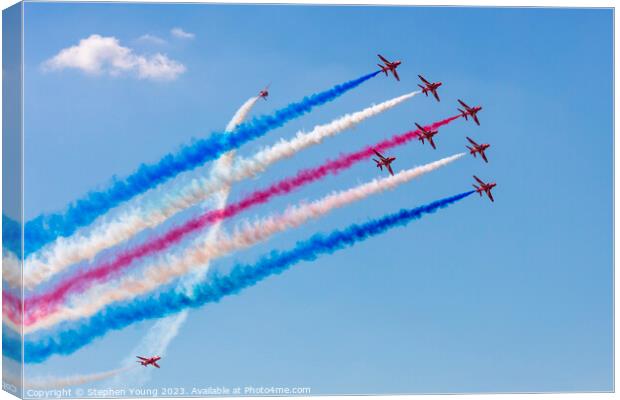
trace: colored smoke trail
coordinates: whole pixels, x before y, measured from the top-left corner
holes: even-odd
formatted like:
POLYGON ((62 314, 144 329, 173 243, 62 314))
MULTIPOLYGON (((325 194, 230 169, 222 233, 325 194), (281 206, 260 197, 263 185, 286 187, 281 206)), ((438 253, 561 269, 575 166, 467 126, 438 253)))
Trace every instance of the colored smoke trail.
POLYGON ((19 254, 21 251, 21 224, 17 221, 9 217, 3 213, 2 216, 2 244, 3 248, 15 254, 19 254))
MULTIPOLYGON (((349 168, 354 164, 373 156, 373 149, 384 150, 391 147, 402 144, 416 137, 420 133, 416 130, 400 135, 365 148, 360 151, 341 156, 318 167, 302 170, 294 177, 284 179, 265 189, 256 191, 237 202, 232 204, 221 210, 214 210, 192 219, 160 236, 128 250, 124 251, 111 261, 90 269, 76 273, 62 282, 46 293, 34 295, 26 299, 24 325, 30 325, 49 314, 55 312, 59 305, 68 295, 85 290, 97 282, 105 281, 130 265, 135 260, 164 250, 177 243, 188 235, 201 229, 208 225, 234 216, 256 205, 265 203, 275 196, 285 195, 298 188, 322 178, 330 174, 336 174, 345 169, 349 168)), ((19 299, 6 291, 3 295, 4 302, 3 307, 8 318, 13 319, 19 309, 19 299)), ((435 129, 457 118, 456 116, 431 124, 430 128, 435 129)))
MULTIPOLYGON (((77 262, 93 259, 100 251, 114 246, 130 238, 144 229, 155 227, 179 212, 204 201, 215 192, 232 183, 255 176, 280 160, 291 157, 296 153, 308 147, 319 144, 322 140, 352 128, 369 118, 380 114, 398 105, 420 93, 416 91, 386 101, 351 114, 347 114, 326 124, 318 125, 310 132, 298 132, 293 139, 280 141, 274 145, 258 152, 253 157, 242 159, 226 168, 215 169, 208 176, 195 178, 190 183, 184 182, 181 186, 153 196, 150 202, 134 205, 127 211, 110 221, 102 224, 87 234, 77 234, 70 238, 61 238, 51 245, 32 255, 26 261, 24 271, 24 285, 30 289, 77 262)), ((10 284, 18 285, 22 278, 19 269, 15 269, 15 274, 5 274, 5 280, 10 284)), ((243 115, 243 106, 237 114, 243 115)))
MULTIPOLYGON (((175 153, 169 153, 154 164, 142 164, 137 171, 124 179, 115 181, 107 189, 100 191, 93 191, 68 206, 63 212, 39 216, 25 224, 24 256, 27 256, 58 237, 67 237, 75 233, 78 228, 91 224, 96 218, 124 202, 172 178, 182 172, 194 169, 208 161, 214 160, 224 153, 262 136, 271 130, 283 126, 286 122, 304 115, 316 107, 332 101, 377 75, 379 70, 356 79, 335 86, 325 91, 306 97, 300 101, 289 105, 271 115, 261 116, 241 125, 230 135, 225 132, 217 132, 186 147, 175 153)), ((7 243, 6 247, 15 249, 16 243, 7 243)))
MULTIPOLYGON (((74 329, 37 342, 26 341, 25 346, 26 362, 30 363, 43 361, 54 354, 70 354, 110 331, 121 329, 135 322, 162 317, 190 308, 196 308, 208 303, 220 301, 224 297, 236 294, 274 274, 281 273, 299 262, 316 260, 320 255, 329 254, 385 232, 396 227, 404 226, 413 221, 447 207, 471 195, 475 191, 469 191, 454 196, 441 199, 420 207, 402 210, 362 224, 354 224, 342 230, 336 230, 328 234, 316 234, 307 240, 299 242, 293 249, 286 251, 274 251, 262 257, 253 265, 236 264, 229 274, 222 276, 215 274, 208 280, 196 286, 191 294, 175 291, 166 292, 129 303, 108 307, 74 329)), ((8 353, 13 354, 13 349, 19 345, 19 341, 12 342, 3 340, 3 344, 8 353)))
POLYGON ((318 218, 336 209, 392 188, 447 165, 461 158, 466 153, 459 153, 425 165, 401 171, 393 176, 379 178, 344 191, 335 192, 309 204, 304 204, 291 208, 282 214, 269 217, 247 224, 242 228, 235 231, 231 236, 221 233, 216 238, 200 237, 195 240, 195 244, 177 254, 162 255, 159 259, 144 267, 144 271, 140 277, 128 276, 121 278, 119 283, 109 287, 98 287, 77 299, 78 304, 66 305, 51 313, 28 318, 24 323, 24 335, 41 329, 48 328, 63 321, 85 318, 94 315, 97 311, 114 302, 125 301, 152 291, 163 285, 167 284, 191 271, 198 266, 203 265, 218 257, 246 248, 268 239, 275 234, 298 226, 309 220, 318 218))

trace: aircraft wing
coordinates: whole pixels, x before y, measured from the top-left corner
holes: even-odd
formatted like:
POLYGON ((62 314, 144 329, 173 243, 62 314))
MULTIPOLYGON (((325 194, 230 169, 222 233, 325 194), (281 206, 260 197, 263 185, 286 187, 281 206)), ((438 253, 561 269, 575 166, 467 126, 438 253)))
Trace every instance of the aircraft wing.
POLYGON ((428 139, 433 149, 436 149, 436 147, 432 137, 429 137, 428 139))
POLYGON ((392 70, 394 77, 398 80, 396 81, 400 81, 399 75, 398 74, 396 70, 397 69, 392 69, 392 70))
POLYGON ((468 110, 471 108, 467 105, 467 104, 462 101, 463 100, 458 99, 458 102, 464 107, 468 110))
POLYGON ((387 168, 389 172, 393 177, 394 173, 390 164, 389 165, 388 163, 387 168))
POLYGON ((475 175, 473 176, 476 181, 481 185, 484 185, 484 182, 476 176, 475 175))
POLYGON ((476 114, 473 114, 472 117, 477 125, 480 125, 480 123, 476 114))
POLYGON ((373 152, 379 157, 380 157, 381 160, 383 160, 386 158, 383 155, 376 150, 373 149, 373 152))
POLYGON ((476 146, 478 146, 478 144, 470 138, 468 137, 465 138, 473 145, 476 146))
POLYGON ((433 94, 437 101, 441 101, 440 100, 439 96, 436 90, 433 90, 433 94))
POLYGON ((418 75, 421 80, 426 84, 430 84, 430 82, 426 80, 423 76, 419 75, 418 75))
POLYGON ((136 356, 137 358, 144 361, 148 361, 148 359, 144 357, 138 356, 136 356))
POLYGON ((161 368, 160 367, 157 363, 158 362, 153 362, 152 365, 157 368, 161 368))
POLYGON ((488 163, 487 157, 486 156, 484 152, 482 152, 484 151, 480 152, 481 156, 482 157, 484 161, 488 163))
POLYGON ((388 63, 389 63, 389 61, 381 55, 379 53, 378 56, 383 62, 388 63))
POLYGON ((490 190, 488 190, 487 193, 488 196, 491 201, 494 202, 494 199, 492 195, 490 190))

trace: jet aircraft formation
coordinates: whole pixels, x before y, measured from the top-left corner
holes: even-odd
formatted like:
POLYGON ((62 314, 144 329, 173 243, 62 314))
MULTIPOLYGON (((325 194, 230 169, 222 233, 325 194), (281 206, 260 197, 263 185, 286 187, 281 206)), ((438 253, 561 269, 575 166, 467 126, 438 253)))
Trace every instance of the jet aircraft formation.
MULTIPOLYGON (((418 140, 423 144, 427 141, 433 149, 437 148, 433 138, 440 132, 436 129, 426 128, 415 121, 418 134, 418 140)), ((469 116, 478 126, 480 123, 477 113, 482 110, 482 106, 469 106, 462 100, 458 98, 460 116, 468 120, 469 116)), ((438 88, 442 86, 442 82, 430 82, 420 74, 418 76, 422 83, 418 85, 423 93, 428 97, 429 93, 439 102, 440 98, 438 92, 438 88)), ((386 156, 374 148, 373 150, 377 157, 373 159, 377 166, 382 172, 384 167, 390 175, 394 175, 392 164, 396 159, 396 157, 390 156, 386 156)), ((378 64, 382 71, 387 77, 390 72, 398 82, 401 80, 396 69, 403 63, 400 61, 391 61, 379 54, 378 56, 383 64, 378 64)), ((496 185, 495 182, 485 182, 474 175, 473 177, 477 183, 472 185, 481 197, 485 193, 491 202, 495 201, 491 192, 496 185)), ((466 147, 471 155, 476 157, 478 153, 487 164, 488 160, 485 152, 491 145, 487 143, 479 144, 469 137, 466 137, 470 145, 466 147)), ((162 358, 158 356, 145 357, 141 356, 135 356, 138 358, 137 362, 146 367, 150 365, 157 368, 161 368, 157 362, 162 358)), ((269 93, 269 84, 264 89, 260 90, 257 97, 267 100, 269 93)))
MULTIPOLYGON (((479 127, 480 123, 477 114, 482 110, 482 106, 470 106, 460 99, 458 99, 460 116, 466 120, 470 117, 479 127)), ((403 63, 400 60, 392 62, 380 54, 377 55, 383 64, 378 64, 382 72, 387 76, 390 71, 397 80, 401 81, 396 69, 403 63)), ((427 141, 434 150, 436 146, 433 137, 439 133, 438 130, 429 129, 422 126, 416 122, 415 124, 418 130, 418 140, 423 144, 427 141)), ((422 83, 418 85, 426 96, 431 93, 439 103, 440 99, 438 92, 438 88, 442 86, 442 82, 430 82, 421 75, 418 76, 422 83)), ((466 146, 470 154, 476 157, 478 153, 487 164, 488 160, 485 152, 491 145, 487 143, 479 144, 469 137, 466 137, 471 146, 466 146)), ((481 197, 484 192, 493 203, 494 200, 491 191, 497 184, 493 182, 486 183, 475 175, 473 176, 477 183, 473 185, 477 192, 481 197)), ((392 176, 394 174, 391 164, 397 157, 385 156, 374 150, 379 159, 373 159, 381 171, 385 166, 387 170, 392 176)))

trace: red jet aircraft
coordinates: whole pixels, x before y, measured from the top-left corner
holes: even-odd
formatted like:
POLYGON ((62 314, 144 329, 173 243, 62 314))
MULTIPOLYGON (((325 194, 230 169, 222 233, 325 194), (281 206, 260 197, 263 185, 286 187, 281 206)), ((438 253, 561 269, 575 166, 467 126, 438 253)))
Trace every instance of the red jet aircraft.
POLYGON ((476 152, 480 154, 484 161, 488 163, 488 161, 484 152, 490 147, 490 144, 478 144, 470 138, 466 137, 467 139, 473 147, 467 146, 466 147, 470 150, 470 154, 472 154, 475 158, 476 156, 476 152))
POLYGON ((258 97, 263 98, 266 102, 268 95, 269 97, 269 90, 268 92, 269 85, 267 85, 264 89, 259 92, 258 97))
POLYGON ((486 193, 489 198, 493 203, 494 200, 491 191, 496 185, 495 181, 491 183, 486 183, 482 181, 482 180, 475 176, 473 176, 480 186, 478 186, 474 184, 473 186, 480 195, 481 197, 483 192, 486 193))
POLYGON ((373 158, 373 162, 374 160, 376 163, 376 165, 381 171, 384 165, 392 176, 393 175, 394 175, 391 165, 391 163, 397 158, 393 157, 385 157, 380 153, 377 151, 373 149, 374 153, 379 157, 379 160, 373 158))
POLYGON ((384 64, 385 65, 377 64, 378 65, 387 77, 388 73, 388 70, 392 72, 397 81, 400 81, 400 79, 396 70, 396 69, 401 63, 401 61, 397 61, 391 62, 386 59, 382 55, 378 54, 378 56, 384 64))
POLYGON ((157 363, 161 358, 160 356, 155 356, 148 358, 143 357, 139 356, 135 356, 140 360, 136 360, 137 362, 146 367, 149 365, 152 365, 157 368, 161 368, 160 367, 157 363))
POLYGON ((424 85, 417 84, 421 89, 422 87, 422 91, 428 98, 428 93, 431 92, 439 103, 440 99, 437 92, 437 88, 441 86, 443 82, 434 82, 432 83, 427 80, 422 76, 418 75, 420 79, 424 84, 424 85))
POLYGON ((434 144, 433 138, 438 132, 438 130, 428 130, 423 127, 417 123, 414 124, 419 128, 420 132, 419 139, 424 145, 424 141, 426 138, 431 145, 433 149, 436 149, 435 142, 434 144))
POLYGON ((461 112, 461 116, 462 116, 467 120, 468 115, 471 116, 477 125, 481 125, 476 114, 481 110, 482 110, 482 106, 477 106, 471 107, 466 104, 461 100, 459 99, 458 101, 465 110, 459 109, 461 108, 457 109, 461 112))

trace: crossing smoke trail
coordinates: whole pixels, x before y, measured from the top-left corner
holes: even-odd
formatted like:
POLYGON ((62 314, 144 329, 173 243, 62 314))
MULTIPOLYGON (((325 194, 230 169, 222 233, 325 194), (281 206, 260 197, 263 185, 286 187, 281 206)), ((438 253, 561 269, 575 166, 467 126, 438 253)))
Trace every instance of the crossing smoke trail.
POLYGON ((300 225, 309 220, 320 217, 335 209, 395 187, 413 179, 447 165, 461 158, 466 153, 460 153, 425 165, 402 171, 392 176, 374 180, 350 189, 333 193, 317 201, 292 208, 281 215, 272 216, 247 225, 230 236, 221 233, 213 240, 198 238, 193 246, 177 254, 166 255, 144 268, 143 277, 123 277, 118 284, 110 288, 96 288, 78 299, 79 303, 63 307, 52 313, 38 318, 31 318, 24 322, 24 335, 41 329, 48 328, 63 321, 89 317, 110 303, 127 300, 152 291, 163 285, 167 284, 211 260, 266 240, 275 234, 300 225))
MULTIPOLYGON (((230 136, 224 132, 217 132, 190 145, 184 147, 176 153, 170 153, 157 162, 149 165, 144 164, 135 172, 125 179, 115 181, 107 189, 100 191, 92 191, 82 198, 70 204, 64 212, 39 216, 25 224, 24 256, 27 256, 58 237, 66 237, 72 235, 78 228, 89 225, 98 217, 113 208, 137 195, 157 186, 184 171, 188 171, 216 158, 227 151, 234 149, 310 111, 315 107, 322 105, 335 99, 377 75, 379 70, 356 79, 335 86, 325 91, 306 97, 300 101, 289 105, 270 115, 258 117, 241 125, 230 136)), ((16 248, 16 243, 7 243, 7 248, 16 248)))
MULTIPOLYGON (((355 163, 371 157, 373 153, 373 148, 384 150, 392 146, 404 143, 418 136, 418 131, 412 131, 405 134, 395 136, 391 139, 384 141, 355 153, 341 156, 318 167, 302 170, 294 177, 284 179, 265 189, 256 191, 243 199, 221 210, 210 211, 179 226, 156 238, 146 242, 141 245, 123 252, 113 260, 88 270, 82 271, 64 280, 50 291, 32 296, 26 299, 26 313, 23 324, 29 325, 55 311, 63 300, 71 294, 85 290, 95 283, 109 279, 120 271, 130 266, 134 260, 161 251, 178 242, 189 234, 197 231, 208 225, 221 220, 232 217, 249 208, 269 201, 272 197, 287 194, 303 185, 307 184, 322 178, 329 174, 335 174, 350 167, 355 163)), ((19 298, 6 291, 3 295, 3 307, 9 319, 18 315, 19 298)), ((452 117, 430 125, 434 128, 458 117, 452 117)))
MULTIPOLYGON (((352 128, 367 119, 389 110, 420 93, 416 91, 386 101, 351 114, 347 114, 327 124, 318 125, 309 132, 299 132, 293 139, 280 141, 274 145, 258 152, 255 156, 239 160, 236 164, 230 163, 229 167, 214 169, 210 175, 196 178, 189 182, 183 182, 181 186, 153 196, 150 201, 142 205, 134 205, 126 212, 108 222, 104 222, 87 234, 77 234, 69 238, 60 238, 51 245, 32 255, 25 261, 24 276, 24 286, 31 288, 41 283, 75 263, 94 258, 97 253, 120 243, 147 228, 153 228, 179 212, 204 201, 223 186, 229 185, 237 181, 255 176, 280 160, 290 157, 309 146, 316 145, 326 138, 352 128)), ((21 271, 17 268, 13 268, 14 273, 6 273, 4 279, 11 285, 19 285, 21 280, 21 271)))
MULTIPOLYGON (((308 240, 299 242, 293 249, 286 251, 274 251, 262 257, 253 265, 236 264, 229 274, 222 276, 213 274, 210 279, 196 286, 191 294, 175 291, 170 291, 124 304, 108 307, 74 329, 37 342, 26 341, 25 345, 26 363, 42 362, 53 354, 69 354, 88 344, 110 331, 121 329, 133 323, 147 319, 160 318, 188 308, 196 308, 208 303, 220 301, 224 297, 236 294, 272 275, 281 273, 300 261, 313 261, 322 254, 329 254, 413 221, 457 202, 471 195, 475 191, 469 191, 450 197, 445 198, 420 207, 402 210, 362 224, 354 224, 342 230, 336 230, 329 234, 316 234, 308 240)), ((3 339, 3 345, 9 354, 13 354, 16 347, 20 345, 19 341, 8 342, 3 339)))
MULTIPOLYGON (((162 357, 165 356, 168 345, 177 335, 181 327, 187 318, 188 313, 186 309, 179 313, 157 321, 149 330, 147 334, 133 350, 131 354, 156 354, 162 357)), ((126 374, 116 376, 111 387, 125 386, 125 381, 133 386, 140 386, 147 382, 151 372, 150 368, 131 371, 126 374)), ((233 117, 226 128, 227 133, 233 131, 238 125, 244 121, 253 105, 258 101, 259 97, 255 97, 242 106, 233 117)), ((235 151, 230 151, 218 159, 212 167, 211 173, 223 170, 230 170, 235 156, 235 151)), ((221 209, 225 207, 231 189, 231 185, 224 185, 215 197, 215 209, 221 209)), ((194 282, 201 280, 209 267, 208 263, 200 267, 192 277, 194 282)), ((214 238, 219 230, 220 222, 216 222, 210 229, 209 237, 214 238)), ((131 355, 126 357, 122 364, 128 366, 134 364, 135 360, 131 355)))

